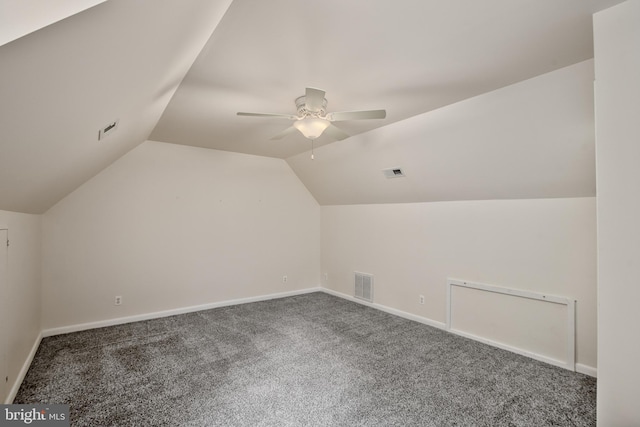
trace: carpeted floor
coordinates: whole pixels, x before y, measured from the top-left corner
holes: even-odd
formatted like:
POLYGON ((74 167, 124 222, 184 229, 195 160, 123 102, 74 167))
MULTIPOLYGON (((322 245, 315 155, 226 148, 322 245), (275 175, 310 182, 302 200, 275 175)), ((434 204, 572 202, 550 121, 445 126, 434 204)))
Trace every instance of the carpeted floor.
POLYGON ((70 403, 72 426, 493 426, 595 426, 596 379, 577 374, 322 293, 317 293, 248 304, 44 338, 14 403, 70 403))

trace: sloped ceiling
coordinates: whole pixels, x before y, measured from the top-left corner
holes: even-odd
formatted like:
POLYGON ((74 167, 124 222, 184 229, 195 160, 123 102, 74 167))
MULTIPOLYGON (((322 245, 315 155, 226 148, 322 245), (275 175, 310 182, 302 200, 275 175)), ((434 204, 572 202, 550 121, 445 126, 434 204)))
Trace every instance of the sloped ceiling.
MULTIPOLYGON (((291 124, 287 120, 236 116, 237 111, 295 113, 294 99, 308 86, 325 89, 329 112, 385 108, 388 113, 387 119, 338 123, 351 136, 383 126, 593 57, 592 11, 616 2, 609 0, 481 0, 417 0, 352 2, 340 0, 307 1, 291 0, 252 1, 235 0, 172 99, 151 136, 153 140, 276 157, 287 158, 309 149, 309 142, 297 133, 277 142, 269 139, 291 124)), ((335 141, 327 135, 318 138, 318 147, 335 141)))
POLYGON ((594 77, 593 60, 589 60, 468 99, 325 146, 315 151, 314 161, 307 152, 287 158, 288 163, 321 205, 424 202, 474 200, 595 197, 595 146, 593 81, 594 77), (404 173, 403 177, 388 179, 382 170, 398 168, 404 173))
POLYGON ((231 0, 156 1, 152 0, 109 0, 0 47, 0 209, 30 213, 41 213, 128 151, 147 139, 179 84, 224 14, 231 0), (98 130, 117 118, 119 122, 117 132, 98 142, 98 130))
POLYGON ((61 20, 90 8, 107 0, 57 0, 54 2, 38 0, 3 0, 0 4, 0 46, 10 42, 61 20))
MULTIPOLYGON (((268 139, 291 124, 287 121, 235 116, 236 111, 295 112, 294 100, 308 85, 326 90, 330 111, 387 108, 387 119, 339 123, 353 137, 336 144, 326 135, 316 142, 331 152, 369 132, 538 75, 589 59, 593 56, 591 13, 616 4, 621 0, 449 0, 418 0, 350 2, 327 0, 320 2, 292 0, 189 0, 165 2, 150 0, 110 0, 0 47, 0 209, 36 213, 43 212, 116 159, 146 139, 287 159, 293 168, 296 156, 310 149, 309 142, 297 133, 277 142, 268 139), (119 118, 118 132, 98 142, 98 129, 119 118)), ((314 176, 298 175, 319 200, 331 189, 314 190, 311 180, 317 180, 326 170, 314 176)), ((476 156, 496 156, 489 150, 476 149, 476 156)), ((554 157, 554 147, 550 144, 545 155, 554 157)), ((453 159, 455 150, 445 156, 453 159)))

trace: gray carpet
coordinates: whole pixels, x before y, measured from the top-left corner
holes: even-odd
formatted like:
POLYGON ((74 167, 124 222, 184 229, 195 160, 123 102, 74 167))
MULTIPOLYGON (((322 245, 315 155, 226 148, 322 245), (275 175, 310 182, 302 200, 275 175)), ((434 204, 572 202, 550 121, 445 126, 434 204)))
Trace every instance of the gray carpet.
POLYGON ((14 403, 70 403, 72 426, 493 426, 595 426, 596 379, 577 374, 322 293, 317 293, 248 304, 44 338, 14 403))

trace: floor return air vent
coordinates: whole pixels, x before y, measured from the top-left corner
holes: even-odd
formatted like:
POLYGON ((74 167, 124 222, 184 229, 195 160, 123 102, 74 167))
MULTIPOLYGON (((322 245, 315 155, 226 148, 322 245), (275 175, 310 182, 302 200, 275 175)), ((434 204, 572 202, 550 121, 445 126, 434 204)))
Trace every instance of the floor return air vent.
POLYGON ((364 273, 355 272, 354 295, 356 298, 364 300, 369 302, 373 302, 373 275, 368 274, 364 273))

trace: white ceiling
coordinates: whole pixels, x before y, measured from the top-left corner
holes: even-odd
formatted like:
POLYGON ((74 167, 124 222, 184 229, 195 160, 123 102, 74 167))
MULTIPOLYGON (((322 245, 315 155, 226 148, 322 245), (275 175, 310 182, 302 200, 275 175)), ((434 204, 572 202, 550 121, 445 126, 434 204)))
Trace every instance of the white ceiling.
POLYGON ((152 0, 109 0, 96 6, 50 25, 0 47, 0 209, 31 213, 41 213, 131 149, 146 140, 179 84, 224 14, 231 0, 156 1, 152 0), (99 129, 115 119, 121 119, 117 132, 101 142, 97 138, 99 129))
POLYGON ((17 39, 51 24, 87 9, 107 0, 57 0, 53 2, 38 0, 2 0, 0 3, 0 46, 17 39))
POLYGON ((288 163, 321 205, 367 204, 474 200, 595 197, 595 145, 593 81, 594 77, 594 60, 588 60, 484 94, 322 147, 315 152, 315 160, 311 160, 308 152, 287 158, 288 163), (389 179, 381 172, 389 168, 400 168, 406 177, 389 179))
MULTIPOLYGON (((172 99, 151 136, 153 140, 284 158, 309 150, 309 143, 298 133, 277 142, 269 139, 291 124, 286 120, 235 116, 236 111, 295 113, 294 99, 308 86, 325 89, 330 111, 386 108, 387 119, 339 123, 340 127, 352 135, 382 126, 593 57, 592 11, 617 1, 553 0, 458 0, 436 1, 417 0, 350 2, 339 0, 308 1, 290 0, 253 1, 235 0, 172 99)), ((319 145, 334 142, 329 136, 319 138, 319 145)))
MULTIPOLYGON (((277 142, 268 139, 291 124, 285 120, 235 116, 237 111, 295 113, 294 100, 308 85, 326 90, 330 111, 386 108, 387 119, 339 123, 340 127, 354 136, 593 57, 591 13, 622 2, 618 0, 415 0, 351 2, 328 0, 317 2, 293 0, 179 0, 158 2, 153 0, 109 0, 0 47, 0 209, 41 213, 145 139, 289 159, 309 149, 309 142, 297 133, 277 142), (98 143, 97 130, 116 118, 120 120, 117 133, 98 143)), ((323 135, 317 145, 327 145, 334 141, 323 135)), ((310 180, 301 176, 308 188, 310 180)))

